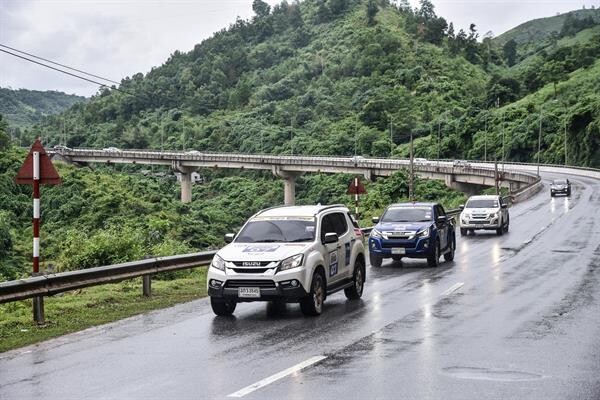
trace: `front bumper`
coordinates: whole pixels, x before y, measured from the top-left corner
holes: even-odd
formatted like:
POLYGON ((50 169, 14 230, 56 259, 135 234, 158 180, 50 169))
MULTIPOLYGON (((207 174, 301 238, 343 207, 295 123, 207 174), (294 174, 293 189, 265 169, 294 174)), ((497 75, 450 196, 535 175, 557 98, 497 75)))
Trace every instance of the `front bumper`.
POLYGON ((211 266, 207 275, 207 283, 208 295, 211 297, 231 299, 240 302, 266 301, 281 300, 288 302, 296 302, 307 295, 306 288, 311 283, 306 283, 308 273, 304 266, 272 274, 236 273, 228 269, 227 273, 211 266), (238 287, 244 287, 259 288, 260 293, 260 297, 239 297, 238 287))
POLYGON ((460 227, 464 229, 480 229, 484 230, 489 229, 489 230, 501 228, 501 221, 499 217, 488 218, 484 220, 478 219, 477 220, 464 218, 460 217, 460 227))
POLYGON ((569 188, 559 188, 561 189, 555 188, 551 188, 551 193, 554 194, 567 194, 569 190, 567 189, 569 188))
POLYGON ((430 244, 430 237, 408 240, 392 240, 381 238, 377 238, 369 237, 368 243, 369 245, 369 252, 372 254, 376 254, 384 258, 390 258, 394 256, 413 258, 426 258, 432 254, 432 247, 430 244), (402 249, 403 254, 399 253, 395 253, 393 249, 402 249))

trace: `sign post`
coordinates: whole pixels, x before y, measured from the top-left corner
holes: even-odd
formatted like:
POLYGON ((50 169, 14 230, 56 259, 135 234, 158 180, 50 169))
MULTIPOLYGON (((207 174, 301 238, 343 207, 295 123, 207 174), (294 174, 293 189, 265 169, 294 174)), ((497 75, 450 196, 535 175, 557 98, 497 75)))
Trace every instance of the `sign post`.
MULTIPOLYGON (((35 276, 39 274, 40 241, 40 184, 48 184, 53 185, 60 184, 61 180, 51 161, 41 143, 39 137, 32 146, 29 153, 15 178, 16 184, 31 184, 33 187, 33 245, 32 258, 33 270, 32 275, 35 276)), ((43 324, 45 319, 44 314, 44 304, 42 295, 33 298, 33 313, 34 321, 39 324, 43 324)))
POLYGON ((366 194, 365 188, 359 177, 355 176, 350 183, 348 189, 347 194, 354 195, 355 203, 355 211, 356 219, 359 219, 359 194, 366 194))

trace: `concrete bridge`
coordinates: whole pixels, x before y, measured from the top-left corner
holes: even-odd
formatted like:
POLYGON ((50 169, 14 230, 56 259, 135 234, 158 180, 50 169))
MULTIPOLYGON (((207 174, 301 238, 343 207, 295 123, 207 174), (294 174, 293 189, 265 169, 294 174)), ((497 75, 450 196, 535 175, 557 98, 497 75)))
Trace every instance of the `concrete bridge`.
MULTIPOLYGON (((388 176, 401 169, 408 169, 409 159, 387 159, 352 157, 285 156, 221 153, 214 153, 134 150, 110 151, 91 149, 59 149, 54 152, 54 157, 72 163, 84 164, 91 163, 118 164, 168 165, 176 172, 181 173, 181 202, 188 203, 192 199, 192 187, 191 174, 199 168, 215 168, 269 170, 284 181, 284 203, 289 206, 295 203, 295 184, 297 177, 305 173, 333 173, 360 174, 371 180, 378 176, 388 176)), ((468 193, 477 193, 484 187, 493 187, 498 179, 499 184, 513 192, 533 184, 540 179, 532 173, 513 171, 501 171, 497 177, 493 164, 483 163, 470 166, 453 166, 453 162, 443 161, 431 161, 426 163, 413 163, 415 173, 424 178, 443 180, 447 186, 468 193)))

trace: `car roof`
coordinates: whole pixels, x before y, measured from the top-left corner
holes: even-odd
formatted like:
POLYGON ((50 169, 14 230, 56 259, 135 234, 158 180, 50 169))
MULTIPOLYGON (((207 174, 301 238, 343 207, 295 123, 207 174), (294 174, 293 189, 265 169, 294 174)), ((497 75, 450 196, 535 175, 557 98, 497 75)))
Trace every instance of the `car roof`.
POLYGON ((437 205, 437 203, 425 202, 411 202, 409 203, 398 203, 392 204, 387 208, 399 208, 404 207, 408 208, 413 207, 432 207, 436 205, 437 205))
POLYGON ((475 195, 477 196, 472 196, 467 200, 477 200, 494 199, 494 200, 498 199, 499 195, 475 195))
POLYGON ((325 210, 331 209, 344 212, 348 211, 346 206, 339 204, 337 205, 313 205, 291 206, 280 206, 274 207, 260 211, 254 216, 271 217, 288 217, 292 216, 303 217, 312 217, 325 210))

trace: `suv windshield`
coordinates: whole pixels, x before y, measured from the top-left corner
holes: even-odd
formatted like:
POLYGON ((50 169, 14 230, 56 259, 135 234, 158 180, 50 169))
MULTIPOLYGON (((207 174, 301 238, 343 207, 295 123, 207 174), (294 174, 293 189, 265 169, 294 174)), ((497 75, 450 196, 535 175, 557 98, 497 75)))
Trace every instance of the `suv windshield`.
POLYGON ((554 180, 553 183, 555 185, 565 185, 567 184, 566 180, 554 180))
POLYGON ((256 219, 249 222, 239 234, 235 241, 239 243, 279 242, 309 242, 314 240, 315 236, 315 220, 312 218, 304 219, 256 219))
POLYGON ((431 208, 426 207, 420 208, 407 208, 392 208, 388 209, 381 219, 381 222, 415 222, 428 221, 432 220, 432 212, 431 208))
POLYGON ((498 201, 495 199, 481 199, 477 200, 471 200, 466 204, 465 208, 498 208, 499 206, 498 201))

